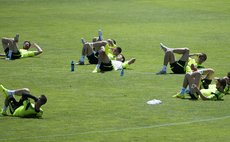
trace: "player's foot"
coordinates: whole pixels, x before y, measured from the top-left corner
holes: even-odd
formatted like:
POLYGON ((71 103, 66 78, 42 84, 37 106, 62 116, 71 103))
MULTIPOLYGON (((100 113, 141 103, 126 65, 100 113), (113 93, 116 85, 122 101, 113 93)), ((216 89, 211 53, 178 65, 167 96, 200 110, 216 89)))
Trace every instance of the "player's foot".
POLYGON ((134 63, 136 60, 135 58, 131 58, 128 62, 129 65, 134 63))
POLYGON ((84 62, 82 61, 77 61, 79 62, 75 64, 77 65, 84 65, 84 62))
POLYGON ((179 93, 176 93, 178 94, 171 96, 174 98, 179 98, 184 99, 185 97, 185 96, 179 93))
POLYGON ((15 38, 14 36, 14 41, 17 42, 19 41, 19 34, 16 34, 15 38))
POLYGON ((162 43, 160 43, 160 47, 165 53, 169 48, 162 43))
POLYGON ((86 43, 85 39, 83 38, 81 38, 81 41, 83 45, 86 43))
POLYGON ((162 70, 157 73, 156 74, 156 75, 160 75, 167 74, 165 73, 167 72, 162 70))
POLYGON ((1 112, 1 113, 3 116, 7 116, 8 115, 7 112, 2 109, 1 112))
POLYGON ((92 73, 96 73, 100 72, 100 69, 96 67, 92 72, 92 73))
POLYGON ((0 85, 0 89, 6 99, 7 95, 8 97, 8 90, 2 85, 0 85))
POLYGON ((98 36, 100 41, 103 40, 102 33, 102 31, 100 29, 98 32, 98 36))

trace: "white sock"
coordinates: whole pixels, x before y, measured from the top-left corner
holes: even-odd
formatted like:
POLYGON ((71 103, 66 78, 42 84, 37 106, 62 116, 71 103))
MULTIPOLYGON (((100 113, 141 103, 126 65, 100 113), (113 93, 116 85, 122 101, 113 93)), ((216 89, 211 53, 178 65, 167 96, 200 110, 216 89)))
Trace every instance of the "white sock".
POLYGON ((15 90, 8 90, 7 92, 9 96, 11 96, 15 95, 15 90))
POLYGON ((185 89, 185 93, 188 94, 190 93, 190 89, 185 89))
POLYGON ((99 37, 99 41, 102 41, 103 39, 102 35, 102 31, 100 29, 98 32, 99 37))
POLYGON ((182 88, 180 91, 180 93, 182 96, 185 92, 186 88, 182 88))
POLYGON ((2 109, 4 111, 8 110, 6 109, 8 108, 4 105, 2 109))
POLYGON ((96 67, 98 70, 100 68, 100 64, 97 64, 96 67))
POLYGON ((81 62, 85 62, 84 61, 85 56, 83 54, 80 59, 81 62))
POLYGON ((166 71, 167 70, 167 66, 163 65, 162 70, 162 71, 166 71))
POLYGON ((11 50, 9 50, 8 57, 10 60, 12 57, 13 51, 11 50))

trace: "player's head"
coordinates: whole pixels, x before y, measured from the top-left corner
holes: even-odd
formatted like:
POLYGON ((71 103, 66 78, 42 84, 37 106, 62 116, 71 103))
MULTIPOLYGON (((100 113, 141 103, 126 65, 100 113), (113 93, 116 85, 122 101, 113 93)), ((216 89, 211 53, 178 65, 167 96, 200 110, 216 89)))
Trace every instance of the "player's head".
POLYGON ((108 39, 107 41, 110 47, 111 46, 113 47, 116 46, 116 41, 113 39, 108 39))
POLYGON ((224 77, 224 79, 225 79, 227 84, 230 85, 230 71, 229 73, 228 71, 227 76, 224 77))
POLYGON ((119 47, 117 47, 113 49, 113 54, 115 55, 119 55, 122 51, 123 50, 119 47))
POLYGON ((207 55, 205 53, 201 53, 198 57, 198 64, 201 64, 207 60, 207 55))
POLYGON ((116 41, 114 39, 110 39, 114 42, 112 43, 116 45, 116 41))
POLYGON ((226 87, 226 80, 221 78, 218 78, 216 81, 216 87, 218 91, 223 92, 225 87, 226 87))
POLYGON ((28 50, 31 46, 31 45, 30 41, 24 41, 23 45, 23 49, 24 49, 28 50))
POLYGON ((35 104, 35 107, 38 111, 42 105, 46 104, 47 100, 46 96, 44 95, 43 95, 39 96, 39 97, 35 104))
POLYGON ((125 58, 123 54, 121 54, 122 58, 122 62, 124 63, 125 62, 125 58))

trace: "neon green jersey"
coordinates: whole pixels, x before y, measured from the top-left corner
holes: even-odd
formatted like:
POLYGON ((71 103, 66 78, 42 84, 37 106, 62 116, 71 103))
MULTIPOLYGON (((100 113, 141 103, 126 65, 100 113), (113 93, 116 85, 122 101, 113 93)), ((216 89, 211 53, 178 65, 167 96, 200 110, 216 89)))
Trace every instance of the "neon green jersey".
POLYGON ((35 109, 34 104, 30 103, 30 102, 29 100, 25 100, 23 103, 23 105, 19 107, 14 111, 13 116, 18 117, 22 117, 37 118, 42 117, 43 111, 40 107, 40 111, 38 112, 35 111, 35 109))
POLYGON ((188 73, 192 72, 191 66, 193 63, 196 68, 197 64, 197 63, 195 59, 189 57, 186 67, 186 73, 188 73))
POLYGON ((211 100, 221 100, 224 95, 225 94, 219 91, 215 88, 211 88, 209 89, 202 89, 200 90, 203 95, 207 97, 211 100))
MULTIPOLYGON (((224 88, 224 93, 227 94, 229 94, 230 92, 230 85, 226 85, 225 90, 224 88)), ((214 84, 212 84, 210 85, 209 86, 210 89, 215 89, 216 87, 216 85, 214 84)))
POLYGON ((230 85, 227 84, 224 90, 225 94, 229 94, 230 92, 230 85))
POLYGON ((29 51, 24 49, 20 49, 19 51, 21 55, 21 58, 30 57, 34 57, 35 55, 35 51, 29 51))

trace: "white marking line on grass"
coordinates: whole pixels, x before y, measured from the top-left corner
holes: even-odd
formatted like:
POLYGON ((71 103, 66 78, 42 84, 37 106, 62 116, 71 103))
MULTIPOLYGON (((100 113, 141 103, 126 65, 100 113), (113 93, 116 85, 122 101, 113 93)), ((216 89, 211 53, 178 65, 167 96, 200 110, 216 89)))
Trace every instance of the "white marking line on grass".
POLYGON ((183 122, 174 123, 170 123, 155 125, 146 126, 138 127, 125 128, 117 129, 107 130, 93 131, 83 132, 67 134, 54 135, 40 136, 25 137, 15 138, 0 138, 0 141, 19 140, 18 139, 22 140, 29 139, 47 138, 62 137, 78 135, 90 134, 105 133, 119 132, 123 131, 134 130, 149 129, 153 128, 166 127, 174 126, 185 125, 193 123, 205 122, 219 120, 226 119, 230 118, 230 114, 229 116, 225 116, 221 117, 213 118, 198 120, 183 122))

